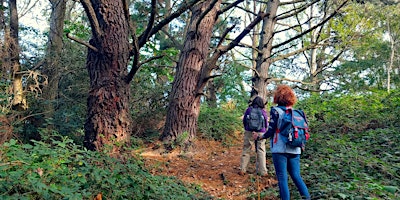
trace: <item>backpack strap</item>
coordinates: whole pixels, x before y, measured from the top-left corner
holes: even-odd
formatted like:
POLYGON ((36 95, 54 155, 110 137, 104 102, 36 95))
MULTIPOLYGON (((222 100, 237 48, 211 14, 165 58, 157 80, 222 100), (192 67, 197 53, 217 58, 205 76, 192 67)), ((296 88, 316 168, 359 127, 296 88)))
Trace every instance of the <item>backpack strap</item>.
POLYGON ((280 130, 281 123, 284 116, 285 111, 282 108, 275 106, 271 108, 275 110, 278 112, 278 117, 276 130, 275 134, 274 143, 277 143, 277 141, 280 130))

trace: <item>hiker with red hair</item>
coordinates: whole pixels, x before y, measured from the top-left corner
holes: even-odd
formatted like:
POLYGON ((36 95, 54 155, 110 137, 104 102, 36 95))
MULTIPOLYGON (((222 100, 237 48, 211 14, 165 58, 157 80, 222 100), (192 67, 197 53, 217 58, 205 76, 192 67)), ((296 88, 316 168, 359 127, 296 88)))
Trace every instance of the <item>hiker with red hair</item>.
POLYGON ((279 114, 277 110, 275 110, 279 108, 285 110, 292 109, 292 107, 297 101, 296 96, 292 88, 287 85, 279 85, 276 90, 274 94, 274 102, 278 108, 272 108, 270 112, 270 119, 267 131, 263 135, 259 136, 259 134, 253 134, 253 138, 256 140, 261 140, 265 139, 270 138, 270 149, 272 154, 272 158, 278 182, 279 187, 280 199, 285 200, 290 200, 290 193, 288 183, 288 174, 289 174, 303 199, 311 199, 308 189, 302 178, 300 174, 300 155, 302 150, 301 147, 294 147, 287 145, 279 133, 279 128, 277 125, 279 114))

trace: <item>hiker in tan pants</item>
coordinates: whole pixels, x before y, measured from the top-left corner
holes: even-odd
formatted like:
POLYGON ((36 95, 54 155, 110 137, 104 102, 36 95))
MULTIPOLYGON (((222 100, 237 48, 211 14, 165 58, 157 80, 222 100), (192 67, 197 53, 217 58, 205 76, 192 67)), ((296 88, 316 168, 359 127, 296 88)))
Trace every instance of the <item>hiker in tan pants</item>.
POLYGON ((246 174, 247 168, 250 158, 252 151, 252 147, 255 145, 256 152, 257 156, 256 166, 258 175, 265 176, 267 175, 266 161, 266 157, 265 144, 266 140, 258 140, 255 144, 255 140, 253 138, 253 133, 248 122, 252 109, 260 109, 263 119, 263 124, 260 129, 256 131, 261 137, 266 130, 265 125, 268 124, 268 118, 265 110, 264 109, 264 100, 260 97, 257 96, 252 102, 250 106, 246 110, 243 117, 243 123, 245 131, 244 132, 244 137, 243 148, 241 157, 241 161, 239 174, 242 175, 246 174))

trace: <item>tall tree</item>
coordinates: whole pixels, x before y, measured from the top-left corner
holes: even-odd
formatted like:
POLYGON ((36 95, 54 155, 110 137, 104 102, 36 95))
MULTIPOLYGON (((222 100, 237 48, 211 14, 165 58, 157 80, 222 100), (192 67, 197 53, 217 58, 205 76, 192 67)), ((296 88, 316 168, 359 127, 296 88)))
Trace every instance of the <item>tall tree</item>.
POLYGON ((117 153, 122 144, 130 142, 132 120, 129 108, 130 88, 130 83, 137 72, 143 63, 140 59, 140 48, 144 46, 149 39, 174 19, 178 17, 189 8, 194 5, 197 1, 193 0, 188 2, 184 2, 180 5, 170 14, 161 19, 156 20, 157 12, 157 4, 156 0, 152 0, 150 6, 150 13, 147 21, 148 24, 140 35, 136 36, 137 32, 136 27, 131 20, 129 11, 128 0, 119 1, 111 0, 82 0, 81 2, 88 17, 90 22, 92 33, 92 37, 89 43, 79 40, 70 35, 68 37, 87 46, 88 50, 86 67, 89 73, 90 81, 90 88, 87 106, 88 106, 87 117, 85 125, 85 139, 84 143, 87 148, 93 150, 102 150, 108 145, 112 147, 111 153, 117 153), (130 65, 130 71, 128 71, 128 66, 131 56, 134 59, 130 65), (132 43, 129 42, 131 36, 132 43))
POLYGON ((113 148, 112 152, 118 151, 113 142, 129 142, 131 130, 131 117, 128 104, 130 95, 129 83, 126 79, 128 72, 127 67, 130 55, 129 34, 129 26, 125 14, 124 5, 122 1, 103 0, 95 0, 93 1, 82 1, 85 10, 88 15, 92 29, 92 37, 88 50, 86 66, 90 77, 90 88, 88 100, 88 107, 87 120, 85 124, 85 130, 86 132, 84 144, 89 149, 102 149, 104 145, 111 145, 113 148))
POLYGON ((170 101, 167 114, 165 127, 161 139, 165 142, 167 147, 171 147, 175 142, 182 142, 185 147, 190 146, 196 132, 198 117, 200 110, 200 98, 203 94, 204 89, 209 80, 215 77, 210 74, 217 68, 217 62, 220 57, 235 47, 267 14, 260 12, 254 20, 250 22, 238 36, 226 45, 222 45, 226 36, 234 27, 230 27, 222 34, 221 39, 217 44, 210 56, 208 58, 210 41, 217 14, 222 13, 242 2, 238 0, 233 3, 226 6, 218 12, 220 1, 214 0, 199 4, 192 9, 192 17, 189 25, 184 48, 181 53, 173 85, 172 91, 170 95, 170 101))
POLYGON ((48 42, 47 46, 46 57, 43 65, 44 67, 44 75, 47 75, 48 84, 44 87, 42 96, 46 101, 44 108, 46 112, 45 114, 46 118, 53 118, 54 112, 54 102, 57 97, 59 81, 61 77, 60 69, 62 68, 61 63, 61 59, 63 47, 63 31, 67 0, 49 0, 51 5, 50 22, 50 28, 48 38, 48 42))
POLYGON ((7 36, 7 30, 6 33, 6 41, 5 43, 9 45, 8 50, 8 54, 9 60, 7 60, 12 69, 12 78, 13 84, 12 88, 13 92, 13 102, 12 104, 14 109, 21 110, 26 110, 28 107, 24 91, 23 84, 23 75, 21 71, 21 66, 19 61, 20 57, 19 55, 20 51, 18 42, 19 42, 18 36, 19 34, 19 24, 17 6, 16 0, 9 0, 10 22, 9 31, 9 35, 7 36))
POLYGON ((251 95, 252 97, 258 95, 264 99, 267 99, 268 94, 266 85, 267 86, 268 82, 266 81, 268 77, 269 68, 272 62, 271 58, 272 50, 272 45, 276 21, 276 17, 278 8, 280 3, 279 0, 268 1, 266 12, 270 15, 263 19, 259 43, 258 48, 258 53, 256 61, 256 66, 254 75, 252 80, 253 84, 251 95))
MULTIPOLYGON (((314 25, 305 29, 302 29, 303 24, 308 24, 309 20, 313 20, 313 16, 310 16, 308 20, 299 20, 299 15, 318 2, 325 2, 317 0, 309 2, 296 1, 290 2, 279 2, 279 0, 267 1, 267 9, 271 15, 263 21, 263 25, 260 34, 261 39, 258 48, 258 52, 256 68, 256 73, 252 80, 253 86, 251 96, 258 95, 264 98, 268 97, 267 87, 269 83, 274 82, 288 81, 292 82, 303 83, 300 75, 298 79, 294 79, 291 77, 284 77, 282 78, 270 76, 271 66, 277 67, 276 62, 287 59, 293 56, 298 55, 307 50, 315 48, 318 48, 318 43, 309 43, 303 46, 299 45, 302 38, 316 29, 328 23, 333 17, 339 13, 338 11, 346 5, 348 1, 346 0, 333 4, 334 9, 323 18, 318 18, 314 25)), ((283 71, 289 67, 285 66, 282 70, 283 71)), ((285 65, 291 65, 291 63, 286 63, 285 65)))
POLYGON ((400 7, 399 4, 395 4, 397 5, 390 6, 386 6, 386 10, 391 10, 385 13, 386 19, 384 23, 386 26, 386 31, 388 38, 389 36, 390 50, 390 56, 388 61, 386 65, 387 65, 386 70, 387 75, 387 79, 386 84, 387 92, 390 93, 391 87, 396 88, 396 84, 393 84, 392 77, 392 73, 399 75, 400 63, 399 55, 399 51, 400 29, 400 25, 398 22, 400 15, 398 9, 400 7), (397 70, 392 70, 396 67, 397 65, 397 70))
POLYGON ((173 85, 170 97, 170 101, 164 131, 161 137, 163 141, 174 142, 179 135, 183 140, 186 143, 195 137, 197 125, 197 120, 200 109, 200 99, 201 95, 198 92, 197 87, 201 77, 202 66, 204 65, 209 52, 209 46, 212 34, 213 27, 216 21, 221 0, 208 0, 194 6, 192 9, 192 14, 182 52, 181 52, 173 85), (183 135, 186 131, 187 135, 183 135))

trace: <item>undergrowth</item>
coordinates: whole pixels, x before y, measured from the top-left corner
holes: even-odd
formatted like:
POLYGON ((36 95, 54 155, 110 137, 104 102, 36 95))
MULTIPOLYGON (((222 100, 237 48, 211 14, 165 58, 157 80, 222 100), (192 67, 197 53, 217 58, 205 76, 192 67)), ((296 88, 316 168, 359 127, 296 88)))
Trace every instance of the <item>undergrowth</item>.
POLYGON ((209 199, 208 195, 195 185, 187 185, 174 178, 162 176, 153 176, 145 169, 140 159, 135 156, 129 155, 125 155, 126 159, 116 159, 102 153, 82 150, 80 146, 74 144, 72 140, 63 136, 61 140, 54 140, 48 143, 33 141, 33 145, 27 144, 20 144, 15 140, 11 140, 0 147, 1 164, 0 165, 0 196, 4 199, 92 199, 97 195, 101 193, 104 199, 209 199))
POLYGON ((238 111, 234 106, 228 107, 230 106, 225 106, 221 108, 214 108, 203 105, 205 106, 202 106, 198 121, 198 130, 199 136, 207 139, 219 141, 223 143, 224 145, 229 146, 234 142, 232 141, 235 131, 241 130, 243 126, 241 119, 242 111, 238 111))
POLYGON ((400 121, 400 90, 388 94, 384 92, 377 92, 361 95, 331 95, 323 97, 315 96, 306 101, 300 102, 299 106, 305 109, 311 126, 311 138, 301 159, 302 175, 314 199, 400 199, 400 139, 399 135, 400 121))

